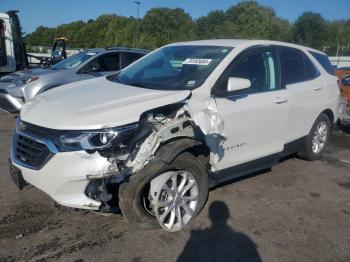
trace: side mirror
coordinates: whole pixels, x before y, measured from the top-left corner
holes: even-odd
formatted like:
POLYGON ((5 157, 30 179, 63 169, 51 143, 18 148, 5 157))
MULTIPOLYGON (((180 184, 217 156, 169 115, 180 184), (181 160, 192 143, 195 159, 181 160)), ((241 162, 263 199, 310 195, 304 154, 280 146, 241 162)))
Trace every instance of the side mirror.
POLYGON ((249 79, 234 77, 230 77, 228 80, 227 91, 230 92, 246 89, 247 89, 251 87, 251 83, 249 79))

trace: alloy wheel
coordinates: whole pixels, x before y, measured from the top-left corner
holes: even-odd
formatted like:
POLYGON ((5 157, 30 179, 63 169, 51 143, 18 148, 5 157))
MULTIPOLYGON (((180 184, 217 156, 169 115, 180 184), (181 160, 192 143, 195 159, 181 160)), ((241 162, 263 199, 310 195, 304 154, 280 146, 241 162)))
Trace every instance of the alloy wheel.
POLYGON ((328 132, 328 128, 326 122, 322 121, 318 123, 314 132, 312 140, 312 149, 313 153, 318 154, 322 151, 325 145, 327 138, 328 132))

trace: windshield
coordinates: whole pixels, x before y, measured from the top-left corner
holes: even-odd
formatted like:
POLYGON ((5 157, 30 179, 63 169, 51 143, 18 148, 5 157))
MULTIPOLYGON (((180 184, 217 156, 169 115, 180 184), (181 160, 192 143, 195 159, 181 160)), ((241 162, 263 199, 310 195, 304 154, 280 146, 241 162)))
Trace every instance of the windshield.
POLYGON ((97 54, 93 52, 82 52, 73 55, 63 60, 51 67, 52 70, 65 69, 75 68, 93 56, 97 54))
POLYGON ((160 49, 136 62, 119 73, 111 80, 119 83, 151 89, 170 90, 191 90, 200 86, 207 78, 210 74, 223 59, 233 48, 231 47, 207 46, 169 46, 160 49))

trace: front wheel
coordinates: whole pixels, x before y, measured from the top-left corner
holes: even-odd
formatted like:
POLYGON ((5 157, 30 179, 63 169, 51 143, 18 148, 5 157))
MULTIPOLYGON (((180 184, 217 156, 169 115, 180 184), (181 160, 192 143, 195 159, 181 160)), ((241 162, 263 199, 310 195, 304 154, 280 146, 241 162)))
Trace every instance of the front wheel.
POLYGON ((329 119, 326 114, 321 114, 316 120, 305 142, 304 150, 299 153, 300 158, 307 160, 315 160, 319 159, 322 155, 328 142, 330 134, 331 128, 331 124, 329 119))
POLYGON ((123 216, 125 216, 129 223, 137 227, 148 228, 162 227, 166 231, 173 232, 182 230, 199 212, 206 202, 208 194, 208 177, 205 168, 198 158, 188 152, 184 152, 177 157, 171 164, 167 164, 161 161, 157 158, 144 167, 141 171, 131 176, 128 181, 121 184, 119 191, 119 201, 123 216))

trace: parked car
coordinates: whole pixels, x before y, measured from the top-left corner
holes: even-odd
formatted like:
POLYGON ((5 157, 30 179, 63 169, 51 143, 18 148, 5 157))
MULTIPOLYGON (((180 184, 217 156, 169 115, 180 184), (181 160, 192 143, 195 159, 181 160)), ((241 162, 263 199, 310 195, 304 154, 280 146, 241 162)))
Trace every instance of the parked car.
POLYGON ((336 69, 336 74, 339 80, 340 80, 341 92, 343 96, 345 96, 350 102, 350 67, 342 67, 336 69))
POLYGON ((280 42, 257 40, 206 40, 171 44, 156 50, 121 71, 112 78, 100 78, 69 84, 42 94, 24 106, 16 124, 11 153, 11 175, 21 189, 27 182, 47 193, 59 204, 70 207, 108 212, 120 211, 131 224, 144 228, 161 227, 169 232, 180 231, 199 213, 207 200, 208 188, 234 178, 272 166, 285 156, 296 153, 303 159, 314 160, 321 156, 327 144, 332 125, 338 119, 339 89, 328 58, 324 53, 307 47, 280 42))
POLYGON ((90 49, 71 56, 48 69, 39 68, 35 69, 20 71, 5 76, 0 79, 0 108, 8 112, 17 113, 22 107, 25 102, 30 101, 33 97, 46 91, 61 85, 77 81, 103 76, 114 73, 125 67, 145 55, 149 51, 140 49, 122 48, 102 48, 90 49))

